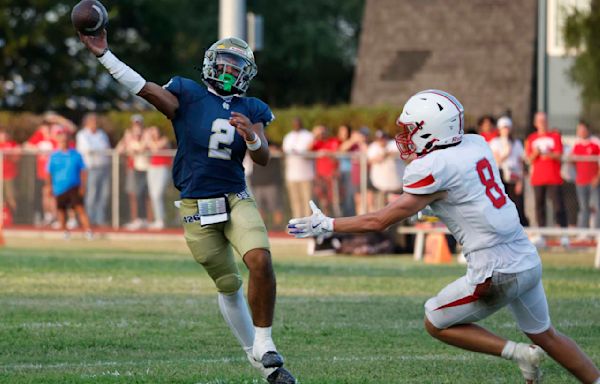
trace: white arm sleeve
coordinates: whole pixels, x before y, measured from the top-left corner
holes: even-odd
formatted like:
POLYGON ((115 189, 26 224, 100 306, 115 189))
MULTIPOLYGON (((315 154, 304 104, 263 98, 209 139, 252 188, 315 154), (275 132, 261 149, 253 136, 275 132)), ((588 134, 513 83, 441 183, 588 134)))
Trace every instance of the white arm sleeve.
POLYGON ((135 94, 139 93, 146 83, 146 80, 140 75, 120 60, 108 49, 102 56, 98 57, 99 61, 119 83, 126 87, 131 93, 135 94))

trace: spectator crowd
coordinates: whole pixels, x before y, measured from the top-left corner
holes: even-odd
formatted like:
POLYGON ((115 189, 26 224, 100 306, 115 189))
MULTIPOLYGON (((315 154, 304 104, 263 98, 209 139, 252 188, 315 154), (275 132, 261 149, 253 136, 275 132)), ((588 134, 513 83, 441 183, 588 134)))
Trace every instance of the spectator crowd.
POLYGON ((171 148, 169 141, 156 126, 145 127, 142 115, 132 115, 131 126, 125 130, 122 138, 114 148, 108 135, 99 125, 98 116, 93 112, 83 116, 80 129, 68 119, 56 113, 47 113, 29 138, 22 145, 13 140, 7 127, 0 127, 0 150, 2 154, 2 171, 4 211, 4 224, 11 224, 16 214, 27 206, 24 195, 33 194, 31 220, 25 220, 37 226, 65 230, 65 237, 69 237, 69 230, 79 226, 85 231, 86 237, 93 238, 92 229, 109 226, 110 202, 112 191, 112 157, 114 151, 126 158, 126 169, 124 183, 129 196, 130 220, 124 227, 128 229, 162 229, 165 225, 165 192, 170 180, 171 154, 164 151, 171 148), (30 189, 28 182, 24 180, 21 193, 17 191, 17 179, 27 157, 35 158, 35 175, 30 189))
MULTIPOLYGON (((156 126, 145 127, 143 115, 131 115, 130 124, 114 146, 95 113, 83 115, 80 129, 69 120, 55 113, 48 113, 30 137, 22 144, 15 142, 6 128, 0 127, 0 149, 3 153, 2 163, 3 196, 5 224, 21 207, 22 203, 16 190, 16 183, 20 170, 19 164, 26 155, 35 154, 35 180, 32 176, 31 190, 34 195, 32 224, 64 229, 65 233, 79 225, 91 236, 91 229, 110 225, 113 165, 112 158, 114 152, 123 157, 124 169, 121 175, 128 221, 123 228, 130 230, 162 230, 167 224, 166 191, 170 183, 172 145, 156 126)), ((295 117, 282 143, 270 142, 271 162, 265 167, 247 165, 246 171, 249 184, 267 224, 274 229, 283 229, 288 214, 294 217, 310 215, 308 200, 314 199, 326 215, 346 216, 375 211, 402 193, 402 180, 405 164, 399 157, 394 138, 383 131, 343 124, 335 129, 319 124, 308 130, 300 117, 295 117)), ((582 121, 576 126, 576 139, 569 145, 565 144, 559 130, 549 127, 546 113, 538 112, 531 123, 536 130, 522 141, 515 135, 515 128, 510 116, 482 116, 468 133, 478 133, 488 142, 496 160, 506 192, 516 205, 522 225, 534 224, 541 227, 550 225, 599 228, 600 222, 600 171, 599 167, 600 141, 592 135, 589 125, 582 121), (565 199, 571 192, 577 199, 565 199), (534 209, 526 205, 533 202, 534 209)), ((543 244, 544 238, 534 238, 538 245, 543 244)), ((563 237, 560 241, 566 246, 570 239, 563 237)), ((575 240, 585 240, 585 236, 580 236, 575 240)))

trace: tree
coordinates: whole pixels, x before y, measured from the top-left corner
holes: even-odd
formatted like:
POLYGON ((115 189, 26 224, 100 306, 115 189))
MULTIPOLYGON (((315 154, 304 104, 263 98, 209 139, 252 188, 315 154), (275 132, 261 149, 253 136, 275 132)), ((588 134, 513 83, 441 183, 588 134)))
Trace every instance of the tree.
MULTIPOLYGON (((0 13, 0 69, 0 108, 40 112, 49 109, 63 111, 70 109, 126 109, 137 103, 142 103, 141 99, 133 97, 109 77, 106 72, 81 44, 70 22, 70 10, 77 0, 65 1, 41 0, 0 0, 2 7, 0 13)), ((193 65, 200 65, 205 48, 217 38, 218 3, 213 1, 175 0, 130 0, 111 3, 106 1, 110 22, 108 30, 110 45, 117 55, 147 78, 157 82, 167 82, 170 75, 197 76, 193 65)))
POLYGON ((584 110, 587 115, 594 114, 593 109, 597 113, 600 108, 600 0, 591 0, 589 11, 583 11, 576 9, 572 9, 567 17, 564 32, 565 42, 568 48, 576 50, 577 54, 575 61, 570 71, 571 77, 582 88, 582 98, 584 102, 584 110))
POLYGON ((349 100, 364 4, 364 0, 323 0, 306 2, 298 0, 290 1, 249 0, 248 8, 263 16, 265 27, 265 49, 257 54, 259 76, 253 85, 254 91, 272 105, 281 107, 296 104, 302 105, 315 103, 330 104, 343 103, 349 100))
MULTIPOLYGON (((39 111, 50 109, 60 111, 126 109, 145 104, 141 99, 130 95, 115 82, 79 42, 70 21, 70 9, 79 0, 0 0, 0 109, 39 111)), ((283 1, 247 0, 248 9, 263 16, 265 27, 265 49, 256 54, 259 72, 250 89, 250 94, 262 98, 274 107, 320 103, 331 104, 346 102, 349 98, 364 0, 312 0, 309 5, 301 0, 283 1)), ((111 48, 116 55, 146 78, 158 83, 166 83, 172 75, 178 75, 200 80, 201 75, 194 67, 201 67, 205 49, 218 38, 218 2, 214 0, 103 0, 109 12, 108 38, 111 48)))

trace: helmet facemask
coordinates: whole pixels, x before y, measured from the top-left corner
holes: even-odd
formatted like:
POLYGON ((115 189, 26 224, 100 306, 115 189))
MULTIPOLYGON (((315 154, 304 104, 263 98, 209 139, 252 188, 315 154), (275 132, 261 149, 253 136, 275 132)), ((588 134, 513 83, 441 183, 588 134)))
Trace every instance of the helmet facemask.
POLYGON ((215 90, 219 94, 223 96, 240 95, 244 94, 247 90, 250 82, 257 73, 257 69, 252 52, 244 41, 233 38, 218 41, 206 51, 202 68, 203 76, 203 80, 215 90))
POLYGON ((421 156, 428 152, 432 147, 434 140, 428 142, 426 137, 418 140, 422 141, 426 141, 422 147, 420 152, 417 152, 419 146, 414 142, 415 136, 422 130, 424 123, 423 121, 419 122, 414 122, 404 123, 399 119, 395 122, 399 129, 399 133, 395 137, 396 144, 400 152, 400 159, 407 160, 414 154, 421 156))

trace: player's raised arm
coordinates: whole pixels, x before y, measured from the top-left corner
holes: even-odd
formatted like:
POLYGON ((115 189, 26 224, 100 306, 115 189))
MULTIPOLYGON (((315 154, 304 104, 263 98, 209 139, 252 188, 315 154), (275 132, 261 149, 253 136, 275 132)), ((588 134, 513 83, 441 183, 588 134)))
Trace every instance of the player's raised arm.
POLYGON ((431 194, 419 195, 407 193, 403 193, 398 199, 379 210, 374 212, 357 216, 337 218, 333 219, 325 216, 317 206, 311 200, 310 205, 314 215, 308 217, 291 219, 288 224, 288 232, 298 238, 317 236, 326 232, 355 233, 381 231, 393 224, 409 217, 415 214, 436 200, 443 199, 446 195, 446 191, 442 191, 431 194))
POLYGON ((85 35, 78 31, 79 37, 89 51, 97 57, 99 61, 119 83, 129 90, 130 92, 143 98, 153 105, 169 119, 173 119, 179 106, 178 99, 172 93, 155 83, 147 81, 139 74, 117 58, 109 49, 105 29, 96 35, 85 35))

